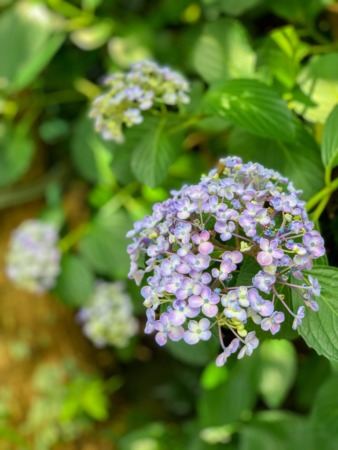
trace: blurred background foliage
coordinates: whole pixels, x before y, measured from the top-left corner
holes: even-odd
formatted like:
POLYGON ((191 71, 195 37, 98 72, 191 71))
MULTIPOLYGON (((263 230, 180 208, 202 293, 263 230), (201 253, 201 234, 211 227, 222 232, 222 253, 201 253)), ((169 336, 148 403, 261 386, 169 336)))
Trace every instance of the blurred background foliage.
POLYGON ((208 344, 187 350, 177 343, 159 350, 149 337, 143 336, 143 307, 138 288, 127 280, 129 265, 126 234, 134 222, 150 212, 152 203, 166 199, 170 190, 199 180, 222 156, 233 154, 278 170, 302 190, 312 218, 321 228, 327 244, 329 264, 337 267, 338 225, 337 176, 338 78, 338 3, 328 0, 192 0, 148 2, 144 0, 73 0, 18 1, 0 0, 0 205, 3 231, 1 249, 5 254, 9 232, 23 220, 36 216, 57 225, 61 234, 62 270, 51 298, 35 298, 12 288, 2 276, 0 301, 2 305, 0 332, 5 359, 0 366, 3 381, 0 391, 0 440, 2 449, 39 450, 59 449, 178 450, 268 450, 309 448, 337 449, 338 411, 338 365, 309 350, 302 340, 266 340, 253 356, 216 368, 213 361, 218 349, 208 344), (191 81, 191 102, 179 111, 169 112, 162 137, 157 135, 158 120, 154 118, 127 130, 123 145, 102 140, 87 113, 93 99, 102 91, 101 84, 105 74, 127 70, 132 62, 150 59, 177 69, 191 81), (96 349, 84 339, 74 317, 78 308, 84 305, 91 294, 96 278, 126 281, 137 314, 141 330, 126 349, 96 349), (13 376, 8 363, 28 371, 20 378, 13 376), (29 386, 24 403, 15 392, 22 392, 29 386), (31 320, 14 319, 22 310, 31 320), (61 350, 71 342, 68 351, 61 350))

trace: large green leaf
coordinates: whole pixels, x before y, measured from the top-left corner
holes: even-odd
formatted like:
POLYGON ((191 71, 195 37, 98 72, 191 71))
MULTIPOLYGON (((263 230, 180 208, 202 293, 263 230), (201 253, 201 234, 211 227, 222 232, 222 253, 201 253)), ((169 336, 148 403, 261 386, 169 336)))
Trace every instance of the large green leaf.
POLYGON ((73 255, 67 255, 62 259, 61 270, 61 274, 57 281, 56 291, 66 305, 74 307, 78 307, 85 304, 88 300, 92 292, 94 284, 94 278, 93 274, 83 260, 77 256, 73 255))
POLYGON ((324 123, 331 111, 338 102, 338 53, 332 53, 324 55, 313 56, 301 72, 297 80, 303 91, 317 105, 312 107, 310 106, 304 109, 304 105, 300 104, 296 104, 296 111, 310 121, 324 123))
POLYGON ((338 165, 338 106, 335 107, 330 114, 325 124, 323 133, 322 146, 322 159, 325 167, 333 168, 338 165))
POLYGON ((205 366, 211 360, 215 359, 218 353, 220 345, 217 338, 213 337, 210 341, 200 341, 194 345, 190 345, 181 340, 178 342, 168 341, 166 348, 170 353, 178 359, 188 364, 195 366, 205 366))
POLYGON ((252 422, 242 428, 240 432, 240 441, 239 450, 298 450, 305 447, 308 450, 313 450, 318 447, 313 445, 311 431, 305 419, 301 416, 289 413, 276 411, 266 411, 256 414, 252 422))
POLYGON ((259 357, 257 351, 252 356, 243 358, 244 359, 235 362, 235 366, 231 368, 229 377, 223 382, 219 384, 214 388, 203 391, 199 397, 198 402, 198 410, 199 420, 201 427, 215 427, 236 422, 242 420, 246 420, 253 408, 257 397, 258 365, 259 357))
MULTIPOLYGON (((318 312, 307 310, 302 324, 299 328, 299 332, 309 346, 313 348, 318 354, 323 355, 329 359, 338 360, 338 268, 327 266, 315 266, 308 273, 318 280, 321 287, 321 292, 320 296, 316 298, 319 306, 318 312)), ((303 303, 295 293, 293 293, 293 302, 295 310, 303 303)))
POLYGON ((0 125, 0 186, 4 186, 16 181, 24 174, 31 164, 35 149, 34 143, 29 137, 27 127, 24 123, 14 126, 10 126, 0 125))
POLYGON ((0 56, 0 77, 1 85, 10 92, 16 91, 25 87, 34 80, 41 70, 45 67, 61 45, 65 37, 64 33, 58 30, 60 27, 60 19, 56 18, 46 7, 43 2, 40 3, 36 2, 22 1, 17 3, 0 17, 0 39, 1 43, 0 56))
POLYGON ((245 130, 235 129, 232 133, 229 142, 229 148, 230 152, 241 157, 246 161, 257 161, 269 168, 273 168, 294 182, 296 189, 303 189, 303 195, 304 199, 308 199, 319 191, 324 186, 324 170, 321 160, 319 147, 313 138, 302 125, 297 123, 296 128, 296 137, 293 142, 285 143, 255 136, 245 130))
POLYGON ((295 129, 294 118, 286 103, 274 89, 256 80, 251 80, 240 79, 236 80, 231 80, 221 85, 216 87, 209 92, 206 100, 212 110, 219 115, 228 119, 237 125, 259 136, 282 141, 292 141, 295 136, 295 129))
POLYGON ((126 251, 127 245, 131 243, 125 236, 127 232, 132 228, 132 224, 128 217, 124 212, 120 211, 109 213, 104 213, 110 208, 108 203, 101 211, 101 212, 94 220, 92 225, 89 230, 80 242, 79 251, 83 258, 98 274, 118 278, 126 278, 129 270, 130 261, 129 256, 126 251))
POLYGON ((255 58, 255 54, 249 43, 246 31, 239 22, 229 19, 220 19, 206 25, 196 43, 193 52, 193 60, 195 68, 205 81, 211 82, 239 77, 250 77, 254 75, 255 58))
POLYGON ((274 13, 286 19, 303 23, 307 23, 308 20, 313 20, 320 11, 324 9, 325 6, 333 2, 334 0, 269 0, 265 2, 269 8, 271 8, 274 13))
POLYGON ((261 374, 259 380, 259 389, 264 401, 269 408, 276 408, 281 406, 287 395, 295 379, 297 364, 296 352, 292 344, 286 340, 268 340, 261 343, 260 348, 260 364, 261 374))
POLYGON ((169 167, 176 159, 180 152, 180 146, 173 137, 169 135, 165 127, 165 120, 147 120, 137 131, 139 139, 135 144, 132 155, 131 163, 131 167, 137 179, 151 187, 155 187, 162 182, 167 175, 169 167))

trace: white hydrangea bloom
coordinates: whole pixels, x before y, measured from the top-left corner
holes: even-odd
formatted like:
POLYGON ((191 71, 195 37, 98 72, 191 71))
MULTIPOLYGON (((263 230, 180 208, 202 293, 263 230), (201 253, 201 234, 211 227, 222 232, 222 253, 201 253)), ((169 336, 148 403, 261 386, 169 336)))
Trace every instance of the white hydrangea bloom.
POLYGON ((53 225, 37 220, 27 220, 12 232, 8 253, 6 259, 6 274, 17 286, 33 293, 42 293, 49 290, 54 287, 56 279, 60 272, 60 265, 61 253, 57 246, 58 238, 58 231, 53 225))
POLYGON ((124 284, 119 282, 110 282, 98 281, 96 285, 95 290, 87 306, 81 309, 78 314, 77 318, 83 325, 83 333, 98 347, 103 347, 107 345, 111 345, 122 348, 127 346, 131 337, 137 333, 138 325, 136 320, 133 316, 133 310, 130 296, 126 293, 124 284))
POLYGON ((105 93, 100 95, 94 99, 89 116, 95 119, 95 127, 105 140, 113 140, 117 142, 123 142, 124 138, 123 131, 123 127, 130 127, 139 124, 143 121, 142 113, 147 110, 154 109, 158 109, 164 105, 171 107, 189 102, 189 98, 187 94, 189 91, 189 85, 186 79, 180 74, 167 67, 162 67, 152 61, 144 61, 133 64, 128 73, 117 73, 106 78, 105 83, 108 89, 105 93))

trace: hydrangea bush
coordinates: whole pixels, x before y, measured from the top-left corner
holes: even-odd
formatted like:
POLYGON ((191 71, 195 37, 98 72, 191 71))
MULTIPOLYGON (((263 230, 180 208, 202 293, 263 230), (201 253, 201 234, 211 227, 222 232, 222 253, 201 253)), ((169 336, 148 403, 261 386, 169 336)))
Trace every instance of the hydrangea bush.
POLYGON ((130 296, 126 293, 124 284, 119 282, 107 282, 99 280, 96 284, 94 292, 88 304, 79 311, 77 315, 78 321, 83 324, 83 333, 98 347, 102 347, 110 345, 120 348, 126 347, 129 343, 130 339, 137 333, 138 328, 138 324, 136 320, 133 316, 133 310, 130 296))
POLYGON ((180 74, 167 67, 161 67, 157 63, 150 61, 141 61, 133 64, 128 73, 117 73, 106 77, 104 84, 108 87, 107 91, 94 100, 89 116, 95 119, 95 129, 102 135, 104 139, 113 140, 120 143, 124 141, 123 129, 125 126, 130 127, 139 124, 143 121, 143 113, 150 110, 154 112, 166 107, 172 107, 189 102, 188 92, 189 90, 189 85, 185 78, 180 74))
POLYGON ((130 277, 140 284, 145 275, 145 283, 141 291, 147 311, 146 333, 155 332, 156 342, 162 346, 169 340, 176 341, 182 340, 191 345, 211 339, 213 329, 217 329, 222 351, 216 359, 216 365, 222 366, 231 354, 238 352, 238 359, 250 354, 260 344, 253 325, 273 335, 278 333, 285 318, 285 311, 293 317, 293 328, 300 326, 305 313, 305 306, 316 312, 319 304, 313 299, 320 295, 320 286, 317 280, 306 272, 312 268, 313 260, 325 254, 323 238, 309 220, 298 190, 285 177, 256 163, 244 164, 240 158, 229 157, 221 160, 218 169, 213 170, 196 185, 186 185, 179 191, 172 191, 172 197, 162 203, 155 204, 151 215, 136 223, 133 230, 126 235, 134 240, 128 249, 131 259, 130 277), (303 301, 297 312, 293 312, 283 292, 288 288, 294 291, 303 301), (251 280, 244 284, 240 281, 245 267, 250 267, 250 277, 248 270, 245 278, 251 280), (229 343, 224 344, 224 335, 232 337, 229 343))
POLYGON ((45 223, 39 220, 26 220, 12 232, 8 253, 6 257, 6 274, 18 287, 34 293, 42 293, 52 289, 55 285, 57 277, 60 272, 60 263, 61 253, 57 246, 59 236, 57 228, 54 225, 45 223))

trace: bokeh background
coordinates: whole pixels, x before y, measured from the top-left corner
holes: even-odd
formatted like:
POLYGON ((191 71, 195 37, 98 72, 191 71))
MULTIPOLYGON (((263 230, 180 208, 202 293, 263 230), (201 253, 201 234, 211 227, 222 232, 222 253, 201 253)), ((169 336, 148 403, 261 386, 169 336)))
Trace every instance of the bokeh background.
POLYGON ((324 235, 329 264, 338 266, 338 205, 335 163, 325 169, 320 152, 324 124, 338 101, 338 3, 328 0, 161 0, 154 2, 142 0, 76 0, 0 1, 0 316, 0 448, 4 450, 168 450, 260 450, 338 449, 338 384, 337 365, 314 352, 295 334, 291 340, 266 340, 250 358, 230 361, 224 368, 214 366, 215 348, 210 344, 187 351, 178 344, 159 349, 152 336, 144 335, 144 309, 138 287, 127 278, 129 263, 126 234, 134 222, 150 212, 152 203, 166 199, 170 190, 199 180, 222 156, 237 155, 280 171, 302 189, 311 216, 324 235), (101 92, 104 75, 129 69, 130 64, 146 58, 180 71, 191 82, 191 103, 182 111, 173 111, 178 133, 170 153, 150 147, 135 156, 133 130, 128 128, 124 145, 101 139, 87 113, 93 100, 101 92), (6 261, 11 234, 23 221, 36 218, 55 224, 60 233, 61 271, 53 291, 37 295, 16 287, 6 276, 6 261), (91 296, 97 279, 125 283, 123 288, 131 298, 134 318, 138 321, 138 332, 121 348, 110 344, 100 349, 84 335, 77 314, 91 296), (249 105, 245 119, 216 113, 212 105, 204 108, 206 90, 221 80, 257 80, 267 86, 263 103, 249 105), (275 118, 271 102, 283 101, 298 123, 293 138, 275 118), (261 127, 272 116, 271 130, 261 127))

